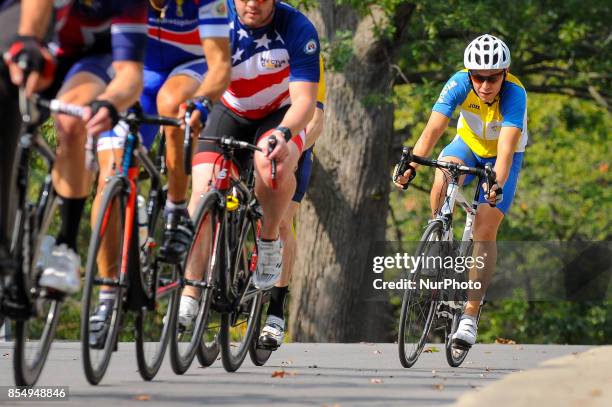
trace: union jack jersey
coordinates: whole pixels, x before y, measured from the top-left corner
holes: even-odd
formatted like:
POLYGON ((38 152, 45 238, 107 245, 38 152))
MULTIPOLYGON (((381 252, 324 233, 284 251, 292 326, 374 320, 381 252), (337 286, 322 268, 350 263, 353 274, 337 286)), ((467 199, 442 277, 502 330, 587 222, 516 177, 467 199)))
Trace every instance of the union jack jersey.
POLYGON ((52 46, 59 57, 72 57, 87 54, 112 54, 113 60, 118 61, 125 60, 143 62, 146 39, 146 0, 55 0, 56 18, 56 38, 52 46))
POLYGON ((214 37, 229 38, 229 30, 226 0, 176 0, 168 2, 162 13, 150 9, 148 16, 148 33, 147 52, 145 60, 145 67, 152 70, 169 70, 185 62, 204 57, 201 39, 214 37))
POLYGON ((267 26, 256 29, 251 29, 240 22, 233 1, 229 0, 230 39, 232 46, 232 79, 230 85, 221 98, 223 104, 238 115, 250 119, 260 119, 291 103, 289 92, 289 82, 296 81, 318 83, 320 74, 320 51, 318 35, 312 23, 300 12, 286 3, 277 2, 273 21, 267 26))

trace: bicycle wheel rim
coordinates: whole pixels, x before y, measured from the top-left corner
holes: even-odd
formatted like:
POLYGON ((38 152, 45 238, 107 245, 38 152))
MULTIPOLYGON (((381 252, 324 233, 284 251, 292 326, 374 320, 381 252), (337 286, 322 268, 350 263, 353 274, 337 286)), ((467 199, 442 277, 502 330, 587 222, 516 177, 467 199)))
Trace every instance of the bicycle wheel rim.
POLYGON ((159 194, 157 200, 154 204, 151 219, 149 219, 148 236, 146 242, 140 242, 140 264, 142 285, 150 298, 148 306, 141 307, 137 312, 135 328, 136 328, 136 353, 139 372, 144 380, 152 380, 159 370, 165 355, 170 336, 171 328, 170 320, 174 314, 174 310, 178 305, 178 298, 180 287, 178 266, 158 261, 159 253, 164 236, 164 220, 163 213, 160 209, 165 201, 163 194, 159 194))
POLYGON ((198 361, 201 367, 209 367, 216 361, 219 356, 220 351, 219 340, 221 325, 221 314, 210 308, 206 326, 205 325, 197 352, 198 361))
POLYGON ((255 366, 263 366, 268 360, 272 354, 272 350, 265 349, 258 347, 258 342, 261 330, 265 323, 266 315, 265 308, 266 310, 266 305, 269 301, 269 296, 265 292, 262 296, 262 302, 260 308, 259 314, 259 318, 255 329, 253 337, 249 346, 249 356, 251 360, 255 366))
POLYGON ((20 320, 16 321, 15 338, 14 366, 14 373, 15 381, 17 386, 33 386, 37 381, 41 373, 53 340, 59 319, 59 313, 61 306, 61 301, 51 299, 48 312, 45 312, 46 316, 45 324, 40 339, 40 349, 32 356, 28 357, 28 352, 26 348, 28 341, 28 331, 31 320, 20 320))
MULTIPOLYGON (((219 210, 217 206, 218 198, 216 193, 210 191, 201 200, 193 218, 195 234, 184 263, 185 273, 193 267, 204 271, 201 279, 192 282, 207 284, 205 288, 200 288, 198 298, 199 306, 198 313, 189 329, 180 326, 178 319, 178 308, 171 321, 171 340, 170 344, 171 364, 173 371, 177 374, 182 374, 187 371, 196 355, 207 320, 213 296, 213 285, 219 264, 220 254, 220 244, 215 244, 215 236, 219 240, 221 227, 219 210), (208 260, 196 264, 192 262, 196 255, 207 250, 209 254, 208 260), (210 244, 203 248, 203 241, 208 236, 210 244), (214 263, 210 262, 213 258, 218 260, 214 263), (216 249, 215 255, 210 254, 216 249)), ((185 277, 183 291, 189 281, 185 277)))
MULTIPOLYGON (((30 298, 34 311, 33 315, 27 320, 16 320, 15 329, 14 376, 17 385, 28 386, 34 385, 38 379, 48 355, 56 331, 59 318, 59 311, 65 294, 42 289, 32 282, 31 286, 36 288, 30 298)), ((48 233, 53 220, 59 220, 57 200, 52 190, 52 186, 48 183, 40 189, 36 213, 31 219, 26 215, 21 221, 25 222, 32 221, 37 225, 31 225, 30 230, 35 230, 37 234, 34 238, 27 233, 23 235, 23 244, 31 244, 28 253, 28 261, 23 262, 23 267, 28 268, 21 277, 34 279, 42 273, 44 266, 42 262, 44 256, 41 252, 42 237, 48 233), (43 203, 43 196, 46 196, 47 201, 43 203)))
POLYGON ((232 292, 242 297, 235 310, 222 316, 221 333, 220 332, 222 360, 225 369, 230 372, 236 371, 243 362, 251 344, 256 327, 259 323, 262 298, 262 292, 257 290, 250 284, 251 274, 251 257, 256 250, 256 230, 255 223, 247 215, 240 228, 235 229, 239 231, 236 250, 232 254, 232 269, 230 275, 234 279, 229 282, 232 292))
MULTIPOLYGON (((435 312, 437 305, 437 291, 431 290, 425 290, 407 289, 404 294, 400 316, 398 342, 400 361, 403 366, 408 368, 414 365, 418 359, 427 342, 435 316, 435 312)), ((423 235, 416 253, 418 256, 426 252, 432 242, 441 242, 443 226, 441 222, 432 222, 428 226, 423 235)), ((440 270, 424 270, 420 266, 412 275, 412 280, 417 282, 416 286, 419 287, 418 280, 424 276, 437 281, 442 274, 440 270)))
POLYGON ((126 277, 120 273, 116 279, 115 299, 105 340, 102 350, 94 349, 89 345, 90 332, 89 319, 97 304, 100 287, 98 264, 98 254, 103 242, 110 242, 113 237, 119 236, 119 241, 117 253, 119 257, 115 263, 120 271, 123 246, 124 214, 126 205, 122 180, 118 178, 111 178, 103 190, 97 221, 93 230, 88 253, 85 285, 83 293, 81 319, 81 342, 83 365, 86 377, 90 384, 96 385, 101 381, 108 367, 113 352, 117 344, 117 340, 123 309, 123 296, 126 277))

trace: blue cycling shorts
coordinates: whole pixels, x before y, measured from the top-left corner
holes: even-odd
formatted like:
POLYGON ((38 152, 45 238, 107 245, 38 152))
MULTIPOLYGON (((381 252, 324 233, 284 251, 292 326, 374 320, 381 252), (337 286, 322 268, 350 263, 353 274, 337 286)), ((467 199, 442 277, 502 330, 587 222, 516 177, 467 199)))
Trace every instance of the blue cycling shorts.
MULTIPOLYGON (((158 115, 157 104, 157 95, 159 91, 168 78, 178 75, 185 75, 190 77, 201 83, 207 71, 207 65, 204 59, 200 58, 186 62, 169 71, 156 71, 144 68, 144 88, 140 99, 140 103, 144 113, 152 115, 158 115)), ((120 123, 111 131, 102 133, 98 139, 97 147, 98 151, 123 148, 124 141, 127 131, 120 123)), ((141 125, 140 130, 142 139, 142 143, 148 150, 152 146, 160 126, 152 125, 141 125)))
MULTIPOLYGON (((490 163, 494 166, 497 157, 483 158, 475 154, 463 140, 457 135, 450 144, 446 146, 440 154, 439 159, 444 159, 444 157, 456 157, 462 160, 465 165, 472 167, 484 167, 486 163, 490 163)), ((503 186, 503 200, 495 206, 505 215, 509 210, 515 195, 516 189, 523 160, 524 152, 514 153, 510 172, 508 178, 503 186)), ((479 203, 488 203, 484 197, 485 192, 480 185, 479 203)), ((467 175, 463 185, 468 185, 475 177, 474 175, 467 175)))
POLYGON ((304 151, 298 163, 298 168, 295 173, 296 179, 296 190, 292 200, 297 203, 300 203, 308 189, 311 175, 312 171, 313 157, 313 146, 308 149, 309 150, 304 151))

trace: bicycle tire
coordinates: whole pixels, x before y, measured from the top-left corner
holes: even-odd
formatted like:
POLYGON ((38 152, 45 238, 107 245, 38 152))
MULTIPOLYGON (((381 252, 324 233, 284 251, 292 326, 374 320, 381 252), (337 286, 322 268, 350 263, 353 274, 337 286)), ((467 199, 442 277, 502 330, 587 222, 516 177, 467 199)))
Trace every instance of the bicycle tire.
POLYGON ((33 386, 37 381, 41 373, 47 358, 49 350, 55 334, 59 319, 59 313, 62 301, 60 300, 52 300, 47 315, 47 319, 41 337, 41 350, 36 355, 32 363, 28 363, 26 349, 28 320, 17 320, 15 326, 15 346, 13 364, 14 362, 14 375, 16 386, 33 386))
MULTIPOLYGON (((252 294, 251 298, 237 304, 237 309, 230 313, 222 314, 220 335, 219 339, 221 347, 221 358, 225 371, 234 372, 242 365, 250 347, 255 329, 259 323, 262 298, 262 291, 252 294), (241 326, 235 323, 240 314, 247 314, 243 310, 243 304, 248 312, 248 316, 245 321, 246 325, 243 338, 237 344, 232 341, 232 327, 241 326)), ((229 276, 236 278, 241 288, 238 293, 249 289, 251 276, 250 267, 252 251, 248 247, 249 232, 253 233, 250 237, 253 245, 255 241, 256 230, 255 223, 246 215, 241 226, 237 246, 232 259, 232 269, 229 276)))
POLYGON ((119 218, 119 241, 120 253, 122 252, 124 243, 123 232, 125 225, 124 215, 126 206, 125 185, 123 179, 114 177, 107 182, 102 193, 102 200, 99 208, 97 220, 91 236, 87 258, 85 284, 83 293, 81 317, 81 343, 83 363, 86 378, 90 384, 97 385, 102 379, 108 367, 112 353, 117 345, 117 340, 124 308, 123 299, 126 283, 124 274, 119 274, 114 305, 111 313, 110 322, 104 345, 98 365, 94 366, 92 355, 92 350, 89 345, 89 338, 90 334, 89 321, 92 302, 96 294, 94 290, 100 284, 95 281, 97 274, 97 255, 107 230, 107 223, 115 204, 118 204, 119 218))
POLYGON ((136 311, 135 332, 136 355, 140 376, 147 381, 152 380, 159 371, 169 343, 171 329, 169 319, 178 305, 180 284, 171 289, 169 284, 178 284, 179 271, 177 266, 157 261, 161 241, 163 240, 164 228, 163 206, 165 201, 165 197, 163 193, 157 195, 157 202, 153 202, 153 211, 148 223, 148 242, 140 244, 141 275, 142 284, 147 286, 145 290, 149 303, 136 311), (147 350, 148 345, 155 347, 151 352, 147 350), (162 292, 159 288, 164 286, 168 288, 162 292), (167 299, 167 303, 163 301, 159 298, 167 299))
POLYGON ((218 358, 220 353, 219 340, 219 334, 221 314, 215 311, 211 308, 209 311, 208 322, 204 330, 197 352, 197 356, 200 366, 205 368, 211 366, 218 358), (218 328, 213 334, 210 343, 207 343, 206 338, 209 327, 214 315, 218 316, 217 320, 218 328))
MULTIPOLYGON (((453 345, 451 337, 456 331, 458 327, 462 312, 458 311, 453 314, 453 318, 447 322, 445 344, 445 353, 448 364, 452 367, 459 367, 465 360, 469 352, 470 348, 460 348, 453 345)), ((477 320, 477 326, 479 322, 482 310, 482 306, 481 306, 478 313, 477 320)))
POLYGON ((265 292, 262 297, 262 301, 259 313, 261 315, 255 328, 255 334, 252 339, 251 343, 249 347, 249 356, 252 362, 256 366, 261 366, 265 365, 271 356, 272 350, 262 348, 258 346, 259 333, 261 332, 262 320, 265 321, 264 307, 269 300, 269 294, 267 297, 265 292))
MULTIPOLYGON (((199 309, 193 325, 194 326, 190 340, 186 347, 186 351, 182 352, 179 338, 182 334, 178 322, 178 306, 174 308, 174 313, 170 316, 171 324, 170 355, 172 369, 177 374, 183 374, 188 370, 195 357, 200 345, 202 335, 207 322, 213 295, 213 285, 219 269, 220 262, 218 261, 211 267, 207 267, 201 282, 206 282, 209 286, 200 289, 199 309)), ((192 219, 194 226, 194 237, 184 262, 184 271, 193 253, 193 249, 198 246, 200 232, 205 225, 206 221, 210 220, 212 225, 217 225, 221 220, 220 211, 218 205, 218 194, 214 191, 210 191, 202 197, 192 219)), ((208 257, 221 260, 221 244, 212 244, 211 250, 216 250, 215 255, 208 257)), ((215 228, 211 228, 211 242, 214 241, 215 228)), ((219 224, 220 231, 223 226, 219 224)))
MULTIPOLYGON (((399 323, 398 344, 400 361, 403 367, 408 368, 414 365, 423 350, 432 325, 435 318, 435 311, 437 307, 437 300, 438 290, 429 290, 424 292, 425 301, 423 309, 427 308, 427 312, 416 316, 419 317, 425 316, 422 327, 416 327, 416 333, 419 337, 413 349, 409 351, 406 350, 407 319, 413 315, 411 306, 418 305, 417 289, 407 289, 404 293, 399 323), (420 336, 417 332, 421 332, 420 336)), ((425 250, 430 246, 431 242, 438 242, 438 246, 442 240, 443 228, 443 223, 440 221, 432 221, 427 227, 422 237, 416 252, 417 257, 429 251, 425 250)), ((418 267, 412 275, 411 281, 417 281, 423 272, 422 267, 418 267)), ((442 274, 442 270, 438 269, 427 273, 433 275, 434 279, 438 281, 442 274)))
MULTIPOLYGON (((36 310, 36 314, 44 317, 43 329, 39 340, 33 340, 29 335, 29 327, 33 322, 32 318, 15 320, 15 347, 13 360, 15 384, 19 386, 32 386, 37 382, 46 361, 57 327, 59 319, 59 313, 63 299, 63 294, 51 295, 51 297, 43 298, 31 298, 37 304, 31 304, 36 310), (29 356, 28 347, 38 346, 33 358, 29 356), (47 309, 42 303, 49 304, 47 309)), ((39 273, 35 269, 40 252, 41 236, 45 235, 49 228, 50 222, 58 202, 50 182, 42 188, 39 194, 36 212, 27 215, 28 209, 22 208, 23 217, 21 222, 31 222, 37 224, 30 226, 29 230, 36 230, 36 237, 26 234, 21 234, 22 240, 18 246, 20 250, 23 243, 32 245, 29 251, 29 259, 21 264, 29 270, 19 278, 32 278, 39 273)))

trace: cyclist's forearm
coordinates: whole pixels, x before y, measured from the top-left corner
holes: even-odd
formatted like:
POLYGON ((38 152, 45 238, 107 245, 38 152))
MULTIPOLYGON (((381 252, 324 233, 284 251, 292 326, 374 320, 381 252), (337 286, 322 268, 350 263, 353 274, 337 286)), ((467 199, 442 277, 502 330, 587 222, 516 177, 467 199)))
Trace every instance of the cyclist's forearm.
POLYGON ((18 31, 18 35, 29 36, 33 36, 41 40, 42 40, 47 32, 51 18, 52 12, 53 2, 48 0, 21 0, 21 10, 20 21, 18 31))
POLYGON ((317 140, 322 133, 323 129, 324 119, 324 110, 316 107, 314 115, 312 119, 306 127, 306 140, 304 150, 306 150, 314 145, 317 140))
POLYGON ((202 40, 204 52, 208 69, 206 76, 194 96, 203 96, 208 98, 215 102, 220 99, 222 95, 229 85, 231 80, 231 67, 229 45, 228 39, 223 38, 209 38, 202 40))
POLYGON ((292 135, 296 135, 305 128, 313 116, 315 108, 315 98, 303 97, 292 100, 291 106, 287 111, 282 121, 279 125, 281 127, 286 127, 290 129, 292 135))
POLYGON ((521 136, 520 129, 512 127, 503 127, 498 140, 497 153, 497 157, 494 169, 496 174, 496 178, 498 185, 503 186, 505 183, 509 175, 516 146, 521 136))
POLYGON ((440 113, 433 111, 427 124, 421 135, 415 144, 413 149, 413 153, 418 156, 429 157, 432 153, 435 146, 447 127, 450 119, 446 116, 440 113))
POLYGON ((106 88, 104 92, 96 98, 100 100, 106 100, 113 104, 119 111, 125 111, 135 103, 139 98, 143 88, 143 81, 142 64, 130 61, 117 61, 112 64, 116 74, 106 88))

